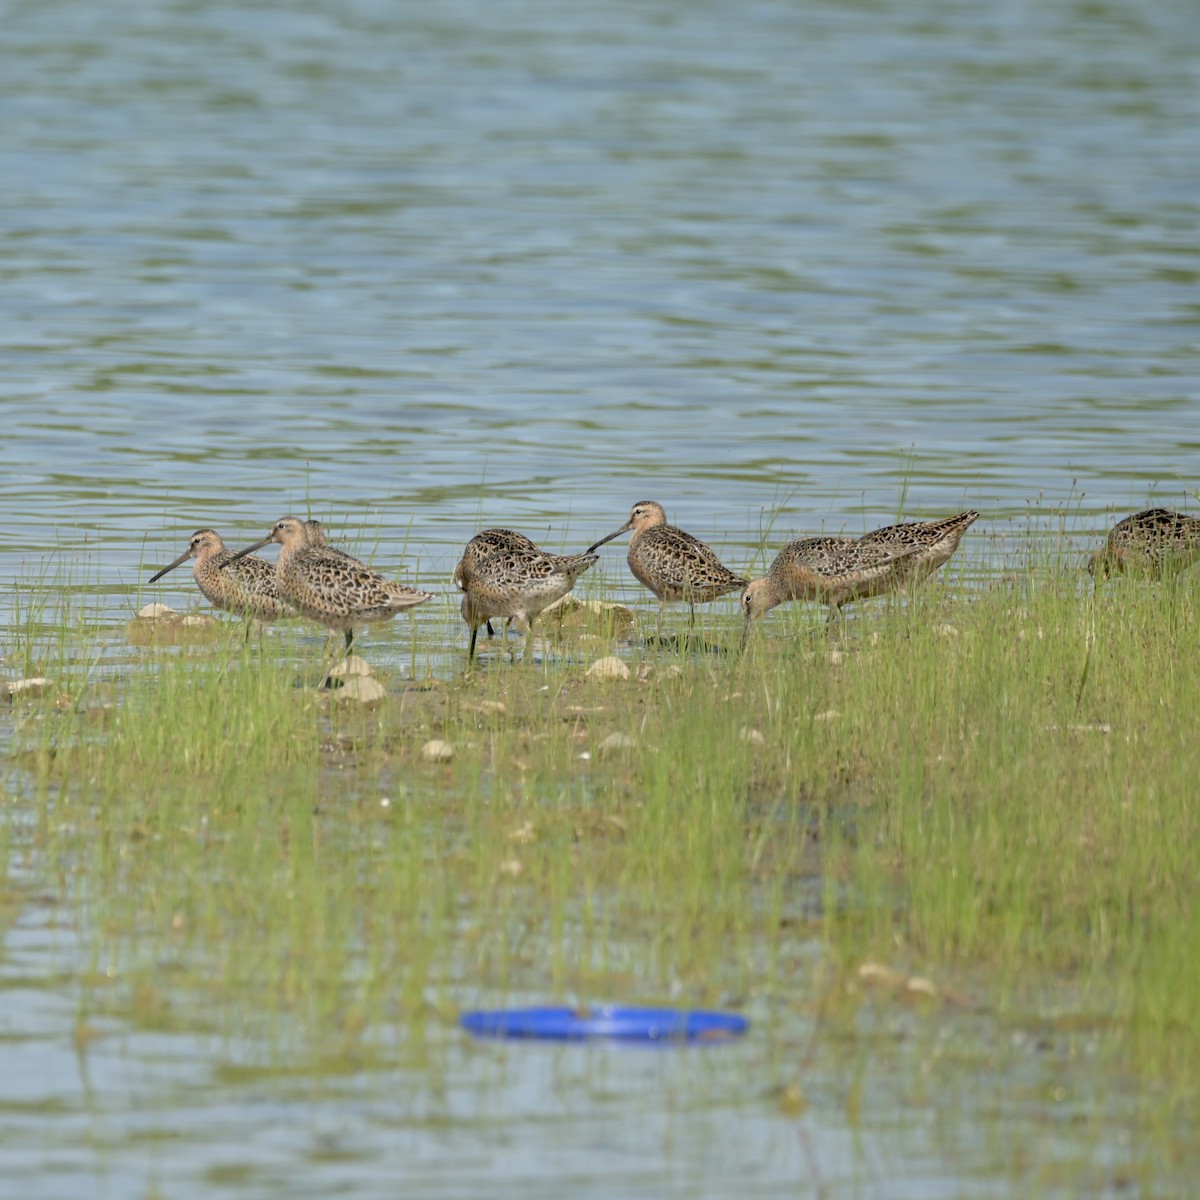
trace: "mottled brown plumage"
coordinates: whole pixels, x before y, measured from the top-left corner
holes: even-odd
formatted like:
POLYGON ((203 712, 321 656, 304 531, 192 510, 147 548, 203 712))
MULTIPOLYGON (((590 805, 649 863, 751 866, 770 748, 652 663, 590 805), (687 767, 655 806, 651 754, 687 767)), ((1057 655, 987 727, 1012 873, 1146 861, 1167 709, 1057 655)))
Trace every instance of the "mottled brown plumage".
POLYGON ((453 577, 456 586, 462 591, 466 591, 466 582, 470 572, 484 559, 499 551, 516 549, 534 552, 541 552, 539 547, 528 537, 516 531, 500 528, 489 528, 477 533, 466 543, 461 558, 454 568, 453 577))
POLYGON ((286 517, 275 523, 267 537, 232 556, 228 569, 253 551, 274 541, 282 546, 276 565, 277 586, 280 593, 301 615, 330 629, 344 632, 347 653, 351 651, 354 625, 389 619, 398 613, 430 599, 432 595, 390 580, 354 559, 311 544, 311 536, 304 523, 295 517, 286 517))
POLYGON ((328 541, 321 522, 315 519, 311 519, 304 522, 305 535, 309 546, 316 549, 320 549, 338 557, 361 564, 361 560, 338 548, 331 545, 328 541))
POLYGON ((1200 519, 1168 510, 1157 508, 1135 514, 1120 521, 1111 529, 1103 546, 1091 556, 1088 566, 1090 574, 1105 577, 1111 573, 1139 574, 1151 579, 1159 579, 1186 569, 1200 558, 1200 519))
POLYGON ((277 587, 275 564, 259 557, 244 557, 227 567, 234 554, 224 544, 219 534, 210 529, 199 529, 191 536, 187 550, 175 560, 154 574, 148 582, 155 582, 190 558, 194 558, 193 571, 194 578, 204 596, 217 608, 243 616, 268 621, 296 614, 282 599, 277 587))
POLYGON ((876 545, 895 550, 913 549, 915 553, 905 562, 906 579, 913 580, 928 577, 948 561, 955 551, 964 533, 979 516, 977 510, 968 510, 942 520, 909 522, 879 528, 868 533, 858 540, 865 545, 876 545))
POLYGON ((535 549, 510 548, 500 550, 477 560, 465 577, 466 587, 460 610, 470 630, 468 665, 473 661, 479 627, 491 618, 521 619, 527 623, 526 661, 530 658, 534 620, 537 615, 570 591, 578 577, 598 561, 598 555, 589 553, 567 556, 547 554, 535 549))
MULTIPOLYGON (((466 591, 470 574, 482 559, 502 550, 521 550, 540 552, 540 548, 529 538, 518 532, 502 528, 489 528, 478 533, 471 538, 464 548, 462 556, 453 571, 453 581, 460 591, 466 591)), ((488 619, 485 623, 489 639, 494 636, 494 629, 488 619)), ((511 617, 506 620, 506 630, 512 621, 511 617)))
POLYGON ((640 501, 632 507, 630 517, 624 525, 589 547, 588 553, 632 529, 627 560, 633 575, 658 598, 661 606, 668 601, 686 600, 693 621, 695 604, 709 602, 721 596, 745 587, 749 581, 726 568, 707 545, 684 531, 669 524, 662 506, 652 501, 640 501))
POLYGON ((829 621, 834 620, 844 603, 894 590, 907 576, 907 568, 920 552, 918 546, 896 548, 849 537, 811 537, 792 542, 780 552, 765 575, 750 582, 741 596, 744 616, 743 642, 745 646, 753 621, 781 603, 793 600, 812 600, 829 606, 829 621))

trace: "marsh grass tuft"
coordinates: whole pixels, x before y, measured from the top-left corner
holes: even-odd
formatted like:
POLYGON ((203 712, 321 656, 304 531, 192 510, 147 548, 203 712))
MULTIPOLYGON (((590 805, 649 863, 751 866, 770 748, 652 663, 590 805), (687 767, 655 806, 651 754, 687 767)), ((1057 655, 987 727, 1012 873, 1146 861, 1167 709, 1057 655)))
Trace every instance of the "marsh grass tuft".
MULTIPOLYGON (((830 640, 818 613, 794 605, 758 630, 745 657, 634 644, 629 680, 589 680, 585 665, 600 653, 630 654, 627 628, 574 654, 569 631, 546 664, 495 663, 439 681, 420 664, 373 710, 338 704, 299 681, 287 631, 246 642, 236 625, 205 645, 142 648, 102 687, 83 655, 56 658, 74 703, 33 705, 14 733, 19 765, 35 780, 42 851, 79 907, 98 965, 84 1002, 143 1023, 199 1022, 231 1034, 256 1033, 268 1051, 332 1068, 423 1045, 422 1029, 463 1004, 512 998, 743 1004, 786 1025, 800 1013, 864 1070, 863 1013, 899 998, 867 998, 855 979, 862 962, 882 962, 967 997, 958 1026, 1035 1027, 1046 1010, 1068 1008, 1105 1050, 1085 1067, 1094 1082, 1132 1072, 1172 1099, 1195 1103, 1200 1027, 1192 1018, 1200 971, 1196 844, 1198 581, 1185 578, 1166 588, 1120 579, 1092 591, 1075 572, 1030 561, 964 596, 939 577, 906 599, 869 607, 830 640), (453 743, 450 761, 423 761, 420 747, 433 738, 453 743)), ((736 647, 738 629, 713 620, 704 636, 736 647)))

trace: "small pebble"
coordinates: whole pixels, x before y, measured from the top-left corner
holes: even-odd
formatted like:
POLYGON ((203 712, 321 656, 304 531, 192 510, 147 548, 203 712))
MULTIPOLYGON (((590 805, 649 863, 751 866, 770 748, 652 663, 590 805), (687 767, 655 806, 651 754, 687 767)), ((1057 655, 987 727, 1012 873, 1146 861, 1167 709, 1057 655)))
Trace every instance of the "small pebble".
POLYGON ((158 603, 152 603, 146 605, 138 611, 137 618, 145 620, 158 620, 174 618, 179 616, 177 611, 164 604, 158 603))
POLYGON ((340 700, 353 701, 365 704, 375 703, 383 699, 386 695, 386 689, 376 680, 364 675, 354 675, 347 679, 335 694, 340 700))
POLYGON ((860 980, 865 983, 891 987, 900 987, 906 984, 907 978, 903 973, 887 965, 871 961, 867 961, 860 965, 857 972, 860 980))
POLYGON ((543 611, 542 617, 556 620, 565 626, 580 628, 591 624, 617 632, 625 632, 632 628, 634 621, 633 612, 624 605, 594 600, 580 600, 570 592, 543 611))
POLYGON ((587 677, 603 680, 628 680, 631 676, 630 667, 615 655, 595 660, 585 673, 587 677))
POLYGON ((437 739, 433 739, 426 742, 422 747, 420 753, 422 759, 429 762, 450 762, 454 756, 454 746, 449 742, 437 739))
POLYGON ((3 685, 6 693, 10 699, 21 698, 39 698, 54 687, 53 681, 43 677, 36 677, 17 680, 8 682, 3 685))
POLYGON ((335 679, 348 680, 352 678, 369 676, 373 673, 370 665, 361 657, 351 654, 338 662, 329 672, 329 680, 335 679))
POLYGON ((913 976, 908 978, 905 985, 906 989, 910 994, 921 995, 936 999, 939 994, 937 987, 927 978, 919 976, 913 976))
POLYGON ((675 663, 656 667, 649 663, 644 662, 639 665, 638 672, 638 678, 640 682, 663 682, 683 677, 683 669, 675 663))
POLYGON ((605 756, 628 751, 637 748, 637 741, 628 735, 618 732, 614 732, 601 741, 596 748, 598 755, 605 756))
POLYGON ((217 619, 208 614, 196 613, 184 615, 180 622, 181 627, 188 628, 209 628, 218 625, 217 619))

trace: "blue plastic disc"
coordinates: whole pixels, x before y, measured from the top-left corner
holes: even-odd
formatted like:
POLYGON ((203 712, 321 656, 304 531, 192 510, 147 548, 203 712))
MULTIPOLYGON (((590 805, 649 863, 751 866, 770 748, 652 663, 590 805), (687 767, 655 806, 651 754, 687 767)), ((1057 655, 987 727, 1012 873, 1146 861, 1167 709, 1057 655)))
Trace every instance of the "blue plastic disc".
POLYGON ((473 1035, 482 1038, 533 1039, 559 1041, 581 1041, 597 1039, 667 1043, 709 1043, 726 1041, 745 1033, 749 1025, 746 1018, 733 1014, 715 1012, 599 1006, 583 1009, 564 1007, 532 1007, 467 1012, 460 1017, 460 1025, 473 1035))

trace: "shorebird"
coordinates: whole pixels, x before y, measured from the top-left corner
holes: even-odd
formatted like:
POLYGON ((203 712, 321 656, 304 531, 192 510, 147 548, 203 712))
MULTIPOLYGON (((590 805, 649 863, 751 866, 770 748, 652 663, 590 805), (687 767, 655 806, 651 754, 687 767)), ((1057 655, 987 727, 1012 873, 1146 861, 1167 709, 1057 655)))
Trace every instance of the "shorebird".
POLYGON ((1139 512, 1120 521, 1110 531, 1103 546, 1092 555, 1088 564, 1089 574, 1106 577, 1112 572, 1139 574, 1151 579, 1160 579, 1186 569, 1200 558, 1200 519, 1161 508, 1139 512))
POLYGON ((913 549, 914 553, 906 561, 905 570, 906 580, 916 580, 930 576, 949 560, 956 550, 963 535, 979 516, 977 510, 968 510, 954 516, 940 520, 908 522, 879 528, 864 535, 859 541, 866 545, 875 545, 895 550, 913 549))
POLYGON ((259 557, 245 557, 228 567, 233 554, 224 544, 219 534, 210 529, 200 529, 192 534, 186 551, 167 566, 156 572, 148 582, 153 583, 191 558, 195 558, 193 576, 202 593, 215 608, 233 612, 244 617, 267 621, 296 615, 290 606, 283 601, 277 588, 275 564, 259 557))
POLYGON ((321 522, 315 519, 309 519, 304 522, 304 526, 307 543, 311 548, 321 549, 341 558, 357 563, 362 563, 359 559, 340 549, 331 545, 328 541, 321 522))
MULTIPOLYGON (((460 591, 466 592, 469 576, 480 561, 499 550, 523 550, 540 552, 540 548, 529 538, 515 531, 502 528, 489 528, 478 533, 471 538, 464 548, 462 556, 453 571, 453 581, 460 591)), ((494 637, 494 630, 489 618, 486 622, 487 635, 489 639, 494 637)), ((508 618, 505 623, 506 632, 513 618, 508 618)))
POLYGON ((829 606, 828 623, 839 617, 842 604, 893 590, 906 579, 909 561, 917 558, 919 547, 894 548, 849 537, 813 537, 793 541, 780 552, 765 575, 748 583, 742 595, 744 622, 742 645, 746 645, 753 621, 781 603, 792 600, 813 600, 829 606))
POLYGON ((474 658, 478 628, 492 618, 516 618, 524 620, 528 626, 525 656, 527 662, 531 657, 534 619, 541 612, 570 591, 578 577, 597 562, 599 556, 590 552, 568 556, 548 554, 535 549, 512 548, 499 550, 477 561, 465 577, 464 595, 461 606, 462 615, 470 630, 468 668, 474 658))
POLYGON ((247 555, 273 541, 282 546, 275 568, 279 593, 301 615, 334 631, 343 631, 347 656, 352 650, 354 625, 384 620, 430 599, 433 595, 390 580, 356 560, 325 547, 313 546, 305 522, 290 516, 276 522, 266 537, 233 555, 224 568, 228 571, 247 555))
POLYGON ((668 524, 663 507, 654 501, 640 501, 633 506, 627 523, 588 548, 587 554, 632 529, 627 561, 634 576, 658 598, 660 605, 660 621, 665 602, 683 600, 689 604, 689 624, 694 623, 694 606, 746 587, 748 581, 726 568, 707 545, 684 531, 668 524))

